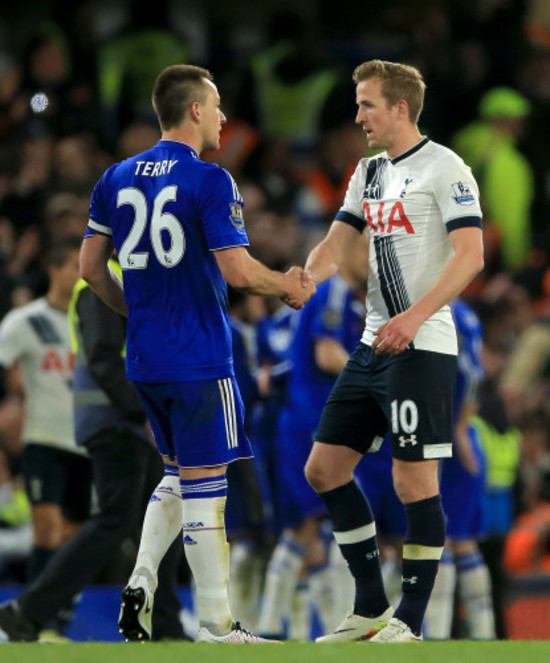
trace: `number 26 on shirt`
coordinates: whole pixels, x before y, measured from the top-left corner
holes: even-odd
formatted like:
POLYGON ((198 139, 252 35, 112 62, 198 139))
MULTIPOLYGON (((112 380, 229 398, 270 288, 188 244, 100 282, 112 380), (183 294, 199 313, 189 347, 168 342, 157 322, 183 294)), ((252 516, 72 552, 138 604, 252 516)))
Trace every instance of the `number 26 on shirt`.
MULTIPOLYGON (((150 239, 154 254, 161 265, 168 268, 176 266, 184 256, 186 248, 185 234, 183 228, 178 220, 173 214, 163 211, 165 203, 177 200, 177 186, 172 185, 164 188, 157 194, 153 201, 150 226, 150 239), (167 231, 170 241, 169 247, 165 248, 162 235, 163 230, 167 231)), ((146 269, 150 255, 148 251, 142 252, 134 252, 146 229, 149 212, 147 200, 143 192, 135 188, 124 188, 118 191, 117 202, 117 208, 127 204, 134 208, 134 221, 129 233, 120 249, 118 257, 122 269, 146 269)))

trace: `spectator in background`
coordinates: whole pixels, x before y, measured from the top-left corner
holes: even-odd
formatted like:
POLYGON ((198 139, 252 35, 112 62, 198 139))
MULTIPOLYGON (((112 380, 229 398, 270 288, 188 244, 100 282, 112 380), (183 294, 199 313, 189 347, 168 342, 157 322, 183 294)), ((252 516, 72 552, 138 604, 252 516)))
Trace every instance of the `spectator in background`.
POLYGON ((98 56, 99 97, 101 112, 103 137, 112 148, 115 144, 121 131, 132 121, 147 118, 154 122, 155 118, 151 106, 151 91, 157 73, 167 66, 178 63, 182 64, 188 61, 190 56, 190 48, 184 39, 171 29, 168 18, 168 1, 158 0, 153 3, 146 0, 133 0, 130 4, 128 13, 129 21, 118 34, 111 36, 104 42, 99 45, 98 56))
MULTIPOLYGON (((534 192, 533 173, 530 164, 516 145, 523 134, 525 122, 530 110, 530 104, 520 93, 510 88, 500 87, 489 90, 482 98, 479 109, 479 120, 458 131, 454 137, 453 148, 471 167, 479 183, 484 212, 486 237, 490 231, 496 232, 497 255, 487 255, 487 273, 499 268, 511 271, 517 270, 527 262, 532 245, 532 229, 530 215, 534 192)), ((489 247, 494 242, 488 242, 489 247)))
POLYGON ((334 62, 326 60, 320 52, 318 43, 313 40, 311 27, 306 20, 294 11, 279 11, 272 16, 268 29, 268 42, 264 49, 252 57, 249 69, 245 72, 235 107, 236 114, 261 130, 267 138, 285 140, 294 152, 308 151, 315 147, 319 139, 324 113, 330 112, 332 98, 341 99, 340 91, 341 81, 338 69, 334 62))

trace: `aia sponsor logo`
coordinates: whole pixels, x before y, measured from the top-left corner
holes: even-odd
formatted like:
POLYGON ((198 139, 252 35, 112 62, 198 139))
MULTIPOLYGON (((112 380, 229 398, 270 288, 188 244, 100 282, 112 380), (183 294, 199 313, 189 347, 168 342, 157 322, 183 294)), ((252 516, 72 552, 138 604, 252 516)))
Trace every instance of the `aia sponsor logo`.
POLYGON ((389 234, 395 229, 403 227, 408 234, 415 234, 414 229, 405 212, 403 205, 400 201, 396 201, 391 208, 387 209, 386 202, 381 202, 377 204, 371 204, 365 201, 363 203, 363 212, 366 223, 374 232, 389 234), (373 207, 378 207, 375 213, 373 207))

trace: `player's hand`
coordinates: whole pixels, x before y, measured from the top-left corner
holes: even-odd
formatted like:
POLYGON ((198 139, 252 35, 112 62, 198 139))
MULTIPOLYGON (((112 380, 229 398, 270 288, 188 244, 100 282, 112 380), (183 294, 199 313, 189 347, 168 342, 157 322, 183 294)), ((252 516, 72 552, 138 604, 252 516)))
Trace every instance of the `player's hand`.
POLYGON ((293 266, 285 275, 288 280, 288 292, 281 298, 284 303, 296 310, 302 309, 305 303, 315 294, 316 290, 315 284, 308 273, 304 271, 301 267, 293 266))
POLYGON ((395 316, 383 325, 374 333, 376 338, 372 345, 376 354, 396 355, 402 353, 409 345, 417 333, 422 321, 410 309, 395 316))

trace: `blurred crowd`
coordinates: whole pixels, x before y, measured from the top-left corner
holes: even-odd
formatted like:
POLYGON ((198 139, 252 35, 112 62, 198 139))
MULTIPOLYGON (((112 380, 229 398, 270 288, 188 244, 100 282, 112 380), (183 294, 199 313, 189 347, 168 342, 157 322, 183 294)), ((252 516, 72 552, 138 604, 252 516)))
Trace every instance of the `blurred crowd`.
MULTIPOLYGON (((364 136, 354 124, 355 98, 351 72, 357 64, 374 57, 417 65, 429 88, 420 127, 424 134, 456 150, 472 168, 480 185, 485 228, 486 268, 463 295, 484 324, 484 377, 479 418, 485 428, 489 530, 486 552, 499 560, 496 568, 511 576, 550 572, 550 163, 547 157, 550 142, 550 10, 545 0, 435 0, 387 1, 375 11, 361 11, 351 1, 306 3, 284 3, 220 2, 118 0, 114 2, 78 2, 67 12, 63 2, 27 2, 11 6, 0 19, 0 319, 11 310, 44 295, 49 285, 43 257, 51 244, 67 235, 83 236, 91 191, 102 172, 112 163, 151 147, 160 136, 149 101, 153 79, 163 67, 181 61, 208 67, 215 75, 228 121, 223 130, 221 151, 204 156, 227 168, 236 179, 245 202, 245 220, 253 254, 274 269, 300 263, 338 211, 351 173, 365 152, 364 136), (491 490, 509 494, 510 512, 497 519, 490 507, 491 490)), ((29 541, 29 516, 20 479, 21 433, 24 409, 21 380, 12 370, 0 380, 0 579, 24 579, 11 562, 29 541), (5 530, 14 536, 3 544, 5 530)), ((260 315, 246 313, 252 337, 260 315)), ((268 315, 271 302, 260 302, 261 314, 268 315)), ((262 373, 251 371, 263 392, 262 373)))

